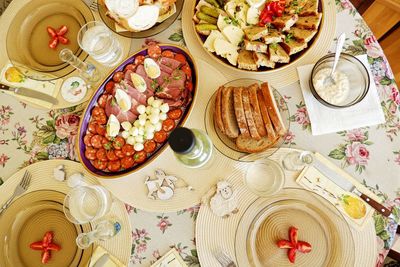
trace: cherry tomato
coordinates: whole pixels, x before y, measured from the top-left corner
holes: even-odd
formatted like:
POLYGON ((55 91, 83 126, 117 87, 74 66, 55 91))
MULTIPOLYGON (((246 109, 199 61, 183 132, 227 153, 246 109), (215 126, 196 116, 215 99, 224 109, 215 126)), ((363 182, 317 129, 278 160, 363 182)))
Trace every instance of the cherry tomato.
POLYGON ((84 138, 84 144, 87 146, 92 146, 91 143, 91 139, 93 136, 93 134, 91 133, 87 133, 84 138))
POLYGON ((59 36, 57 37, 59 42, 62 44, 68 44, 69 43, 69 39, 63 36, 59 36))
POLYGON ((49 35, 52 39, 56 37, 57 35, 57 34, 54 28, 50 27, 47 27, 47 31, 49 35))
POLYGON ((98 125, 97 124, 96 129, 97 134, 104 136, 105 136, 106 132, 106 126, 104 125, 98 125))
POLYGON ((119 71, 120 72, 116 72, 113 76, 113 81, 117 83, 121 82, 123 80, 124 76, 125 76, 123 72, 119 71))
POLYGON ((157 44, 153 44, 149 46, 147 50, 148 54, 150 57, 155 59, 160 57, 162 53, 162 51, 160 47, 157 44))
POLYGON ((176 109, 169 111, 167 114, 168 118, 175 120, 179 119, 182 115, 182 113, 183 113, 181 109, 176 109))
POLYGON ((136 152, 133 157, 135 162, 138 163, 143 163, 146 159, 147 158, 146 153, 145 151, 139 151, 141 152, 136 152))
POLYGON ((102 146, 102 141, 104 137, 100 135, 94 135, 91 139, 91 143, 94 148, 98 148, 97 149, 102 147, 103 145, 102 146))
POLYGON ((49 42, 49 45, 48 43, 49 48, 54 49, 57 47, 58 43, 58 41, 59 41, 57 37, 52 38, 49 42))
POLYGON ((120 159, 125 157, 125 155, 123 151, 121 150, 114 150, 115 155, 119 158, 120 158, 120 159))
POLYGON ((101 148, 96 152, 96 156, 98 160, 103 161, 108 161, 107 155, 107 151, 103 148, 101 148))
POLYGON ((191 93, 193 90, 193 83, 188 81, 186 81, 185 85, 186 89, 188 89, 191 93))
POLYGON ((107 122, 107 118, 106 114, 99 114, 101 115, 93 116, 93 117, 95 121, 99 124, 106 124, 107 122))
POLYGON ((97 106, 93 108, 92 112, 92 116, 98 116, 104 114, 105 114, 105 110, 102 108, 97 106))
POLYGON ((141 55, 140 55, 136 56, 136 57, 134 61, 135 66, 136 65, 140 65, 144 63, 145 56, 141 55))
POLYGON ((176 54, 174 59, 181 62, 182 63, 186 63, 187 61, 186 62, 186 57, 184 55, 180 54, 176 54))
POLYGON ((56 32, 57 35, 61 36, 68 32, 68 27, 66 25, 62 25, 56 32))
POLYGON ((114 160, 116 161, 112 161, 108 162, 108 163, 107 167, 109 171, 114 172, 119 171, 121 167, 121 163, 120 160, 114 160))
POLYGON ((127 169, 131 168, 134 164, 135 162, 133 158, 134 157, 126 157, 121 159, 121 164, 122 168, 127 169))
POLYGON ((90 160, 95 160, 96 158, 97 149, 90 147, 86 147, 85 153, 85 157, 90 160))
POLYGON ((96 169, 101 170, 105 170, 107 168, 108 162, 106 161, 96 160, 94 160, 90 162, 92 163, 92 164, 96 169))
POLYGON ((110 150, 107 152, 107 156, 108 160, 113 161, 118 160, 118 158, 115 153, 114 150, 110 150))
POLYGON ((147 153, 151 153, 155 151, 157 145, 155 141, 153 140, 147 140, 144 144, 144 151, 147 153))
POLYGON ((130 70, 130 71, 134 72, 136 69, 136 65, 132 64, 129 64, 125 66, 124 71, 130 70))
POLYGON ((106 107, 107 99, 108 99, 108 95, 104 94, 98 99, 98 103, 99 107, 104 108, 106 107))
POLYGON ((164 50, 161 55, 164 57, 169 58, 174 58, 175 55, 174 54, 171 50, 164 50))
POLYGON ((167 137, 167 133, 165 131, 161 130, 162 131, 155 132, 154 136, 154 140, 158 143, 162 143, 166 141, 167 137))
POLYGON ((190 67, 189 65, 186 65, 182 66, 181 70, 186 74, 189 79, 192 75, 192 72, 190 67))
POLYGON ((115 84, 113 81, 108 81, 110 82, 107 82, 105 86, 105 90, 108 94, 112 94, 113 90, 114 90, 115 84))
POLYGON ((118 137, 115 137, 113 144, 113 147, 118 150, 122 148, 124 146, 125 142, 124 138, 120 136, 116 136, 118 137))
POLYGON ((125 144, 122 148, 122 153, 123 151, 124 155, 128 157, 133 155, 135 152, 135 151, 133 146, 128 144, 125 144))
POLYGON ((167 132, 168 132, 175 128, 175 121, 172 119, 169 118, 164 121, 163 121, 162 125, 162 129, 167 132))

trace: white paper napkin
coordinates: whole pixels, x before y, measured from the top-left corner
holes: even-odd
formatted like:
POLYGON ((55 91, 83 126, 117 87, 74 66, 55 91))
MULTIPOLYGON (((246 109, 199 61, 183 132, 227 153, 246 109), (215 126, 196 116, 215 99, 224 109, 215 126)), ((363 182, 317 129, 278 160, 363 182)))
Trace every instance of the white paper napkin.
POLYGON ((301 87, 311 124, 312 134, 315 135, 319 135, 358 128, 373 125, 384 123, 385 119, 381 106, 374 80, 372 76, 366 55, 356 56, 366 66, 370 79, 370 86, 369 91, 363 100, 359 103, 351 107, 339 109, 330 108, 320 103, 312 94, 309 85, 309 80, 314 64, 308 65, 297 67, 301 87))

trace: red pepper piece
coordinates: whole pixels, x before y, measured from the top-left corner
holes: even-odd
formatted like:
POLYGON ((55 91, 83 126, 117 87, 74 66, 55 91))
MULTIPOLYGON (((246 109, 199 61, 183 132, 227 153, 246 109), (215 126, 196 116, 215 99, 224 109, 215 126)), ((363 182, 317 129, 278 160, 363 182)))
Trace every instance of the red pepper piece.
POLYGON ((50 37, 53 38, 57 36, 57 34, 54 28, 50 27, 47 27, 47 31, 50 37))
POLYGON ((65 38, 67 37, 62 36, 58 36, 58 41, 62 44, 68 44, 69 43, 69 39, 65 38))
POLYGON ((296 247, 289 241, 287 240, 280 240, 277 242, 277 246, 280 248, 285 249, 291 249, 296 247))
POLYGON ((307 253, 311 252, 312 248, 311 244, 307 243, 309 242, 302 241, 298 241, 297 245, 296 246, 297 250, 298 250, 303 253, 307 253))
POLYGON ((289 228, 289 238, 292 244, 297 245, 298 239, 298 230, 297 228, 292 226, 292 227, 289 228))
POLYGON ((47 231, 49 232, 46 232, 44 236, 42 241, 43 245, 45 248, 48 247, 49 244, 52 243, 53 237, 54 235, 52 231, 47 231))
POLYGON ((38 241, 30 244, 30 248, 34 250, 43 250, 44 248, 42 242, 43 241, 38 241))
POLYGON ((42 264, 47 264, 51 257, 51 255, 50 251, 46 250, 42 252, 42 256, 41 260, 42 264))
POLYGON ((47 248, 47 250, 57 251, 61 250, 61 247, 59 245, 52 243, 50 243, 47 248))
POLYGON ((58 41, 59 41, 57 37, 54 37, 54 38, 50 40, 48 46, 50 47, 48 48, 55 49, 57 47, 58 43, 58 41))
POLYGON ((289 249, 288 252, 288 258, 291 263, 295 263, 296 255, 296 248, 291 248, 293 249, 289 249))
POLYGON ((64 25, 62 26, 58 29, 56 33, 58 36, 62 36, 66 34, 68 31, 68 27, 64 25))

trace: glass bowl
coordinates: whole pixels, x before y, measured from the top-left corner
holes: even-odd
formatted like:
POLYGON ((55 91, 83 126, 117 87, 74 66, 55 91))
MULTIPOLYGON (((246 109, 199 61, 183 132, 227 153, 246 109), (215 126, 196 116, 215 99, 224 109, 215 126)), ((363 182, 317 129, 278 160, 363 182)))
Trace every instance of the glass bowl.
POLYGON ((349 92, 340 103, 333 103, 329 102, 320 95, 314 85, 314 79, 318 72, 324 69, 332 69, 334 61, 335 54, 332 53, 325 56, 318 61, 313 67, 309 83, 311 91, 314 97, 322 104, 331 108, 343 108, 350 107, 362 101, 367 94, 369 90, 370 80, 368 72, 366 68, 360 60, 353 56, 345 53, 341 54, 337 65, 336 72, 341 72, 345 74, 349 80, 349 92))

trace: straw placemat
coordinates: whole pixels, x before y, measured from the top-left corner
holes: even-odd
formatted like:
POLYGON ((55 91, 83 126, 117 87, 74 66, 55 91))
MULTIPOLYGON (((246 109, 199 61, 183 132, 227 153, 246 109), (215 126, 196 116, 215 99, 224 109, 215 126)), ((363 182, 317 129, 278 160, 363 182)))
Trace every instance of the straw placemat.
MULTIPOLYGON (((22 8, 29 2, 35 0, 13 0, 12 2, 8 0, 9 1, 3 1, 0 6, 5 9, 3 13, 0 18, 0 36, 2 37, 0 41, 0 70, 8 61, 7 51, 6 44, 7 36, 9 27, 18 11, 22 8)), ((51 108, 56 109, 71 107, 87 101, 90 99, 94 91, 93 89, 87 91, 87 95, 80 101, 75 103, 70 103, 64 100, 62 96, 60 91, 57 97, 58 103, 51 108)), ((120 43, 123 49, 123 57, 124 59, 129 56, 131 44, 131 39, 123 37, 117 34, 114 34, 114 37, 116 37, 120 43)), ((98 69, 104 76, 104 78, 108 76, 114 68, 105 67, 95 61, 90 57, 85 62, 95 65, 98 69)), ((33 102, 26 101, 16 96, 18 98, 22 101, 34 107, 43 109, 43 107, 37 105, 33 102)), ((78 72, 76 70, 62 79, 67 79, 68 77, 79 76, 78 72)), ((96 12, 93 12, 96 21, 101 21, 100 15, 96 12)), ((95 86, 94 89, 98 89, 95 86)))
MULTIPOLYGON (((194 170, 183 165, 176 159, 169 146, 153 162, 139 171, 122 178, 114 179, 100 179, 100 183, 119 196, 121 200, 137 208, 148 211, 157 212, 172 212, 181 210, 190 207, 199 203, 201 198, 220 177, 224 177, 233 170, 234 161, 224 156, 216 149, 213 150, 214 155, 211 164, 199 169, 194 170), (144 183, 147 175, 154 179, 154 173, 156 169, 163 169, 167 175, 174 175, 184 181, 195 189, 189 192, 187 188, 181 187, 175 189, 175 194, 170 200, 155 200, 147 198, 148 190, 144 183)), ((204 119, 206 106, 211 96, 218 87, 226 83, 226 78, 214 67, 199 59, 196 61, 198 69, 199 79, 198 91, 192 111, 184 124, 185 127, 200 129, 205 131, 204 119)))
POLYGON ((298 81, 297 68, 299 66, 314 63, 328 52, 336 32, 336 17, 335 0, 322 0, 322 9, 323 15, 319 32, 312 44, 302 56, 291 63, 275 70, 271 70, 263 72, 254 72, 244 71, 225 64, 215 56, 213 56, 206 51, 199 39, 195 30, 194 24, 192 20, 194 7, 196 0, 186 0, 182 12, 182 27, 183 33, 187 46, 194 57, 201 58, 214 65, 217 66, 220 71, 230 78, 244 78, 242 77, 266 80, 276 87, 278 88, 283 87, 298 81))
MULTIPOLYGON (((196 242, 199 259, 202 266, 212 267, 216 267, 220 266, 213 254, 216 249, 220 249, 226 252, 230 257, 236 261, 235 244, 235 236, 240 220, 247 219, 243 216, 246 210, 259 198, 246 188, 242 182, 248 163, 236 163, 234 174, 223 176, 232 184, 234 189, 238 191, 239 207, 239 213, 230 216, 228 219, 223 219, 214 215, 208 205, 202 205, 199 212, 196 224, 196 242)), ((376 242, 376 234, 372 217, 369 222, 362 231, 357 231, 351 228, 351 232, 354 240, 355 260, 354 266, 374 266, 377 257, 376 242)), ((285 171, 285 188, 301 188, 294 182, 300 172, 291 172, 285 171)), ((269 158, 280 162, 283 156, 294 149, 281 148, 269 158)), ((257 215, 253 214, 252 219, 257 215)))
MULTIPOLYGON (((84 174, 86 181, 91 184, 98 184, 97 179, 84 170, 84 168, 78 163, 66 160, 48 160, 30 165, 25 168, 20 170, 9 178, 0 188, 0 203, 5 203, 12 194, 19 183, 25 171, 29 171, 32 176, 30 186, 25 194, 39 190, 52 190, 67 194, 70 189, 65 182, 59 182, 53 178, 53 169, 57 166, 64 164, 67 176, 79 172, 84 174)), ((110 213, 105 217, 113 218, 117 218, 122 227, 120 232, 113 238, 109 240, 95 243, 100 245, 103 247, 122 262, 127 265, 131 254, 131 228, 128 216, 124 203, 114 198, 114 201, 110 213)))

